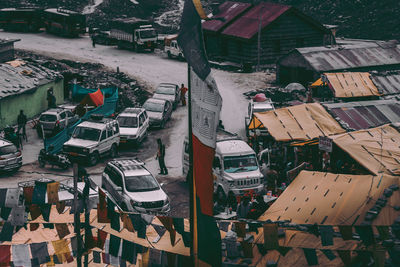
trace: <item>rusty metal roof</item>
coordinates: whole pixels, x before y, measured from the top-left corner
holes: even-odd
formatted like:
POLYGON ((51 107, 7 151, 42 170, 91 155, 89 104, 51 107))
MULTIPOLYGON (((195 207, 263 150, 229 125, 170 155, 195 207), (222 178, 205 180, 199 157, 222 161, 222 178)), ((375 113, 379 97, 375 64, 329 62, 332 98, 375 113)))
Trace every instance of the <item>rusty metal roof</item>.
POLYGON ((400 101, 392 100, 375 100, 371 101, 350 102, 344 103, 324 103, 323 105, 334 118, 347 130, 358 130, 376 127, 389 123, 395 123, 400 122, 400 101))
POLYGON ((291 9, 291 6, 283 5, 275 3, 263 2, 253 7, 243 15, 226 28, 222 33, 222 34, 241 38, 248 39, 252 38, 258 31, 259 27, 260 15, 261 15, 262 28, 264 28, 274 21, 288 10, 291 9))
MULTIPOLYGON (((294 50, 301 54, 304 59, 318 72, 327 71, 342 70, 359 68, 400 64, 400 44, 392 42, 375 41, 377 42, 369 42, 329 47, 317 47, 297 48, 294 50)), ((281 60, 286 57, 285 55, 281 60)))
POLYGON ((219 13, 215 14, 211 19, 204 22, 203 22, 202 26, 203 30, 214 32, 217 32, 227 25, 237 17, 247 10, 251 7, 251 3, 247 3, 235 2, 228 1, 226 2, 225 2, 219 6, 219 13))
POLYGON ((36 64, 27 63, 20 61, 12 61, 12 62, 0 64, 0 99, 2 99, 14 95, 25 93, 31 90, 35 90, 39 86, 61 78, 62 76, 58 73, 36 64))
POLYGON ((400 72, 389 72, 387 73, 372 73, 371 77, 374 83, 378 89, 383 95, 387 95, 400 94, 400 72))

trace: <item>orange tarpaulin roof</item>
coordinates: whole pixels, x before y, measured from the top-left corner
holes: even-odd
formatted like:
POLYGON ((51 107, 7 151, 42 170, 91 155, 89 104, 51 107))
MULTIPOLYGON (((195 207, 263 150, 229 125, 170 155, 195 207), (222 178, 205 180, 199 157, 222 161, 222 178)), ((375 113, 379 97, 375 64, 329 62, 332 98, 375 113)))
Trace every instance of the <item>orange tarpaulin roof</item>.
POLYGON ((265 112, 255 113, 253 119, 249 125, 249 129, 266 128, 272 137, 277 141, 309 140, 323 136, 327 136, 335 134, 344 133, 345 131, 331 115, 318 103, 309 103, 300 105, 282 108, 265 112))
POLYGON ((333 136, 330 137, 336 145, 346 152, 361 165, 372 173, 376 175, 383 173, 391 175, 400 175, 400 132, 390 125, 385 125, 380 127, 352 132, 333 136))
POLYGON ((324 85, 324 83, 323 83, 321 78, 319 78, 319 79, 315 81, 315 82, 311 84, 311 87, 318 87, 324 85))
MULTIPOLYGON (((265 221, 269 219, 273 221, 284 220, 289 220, 293 223, 298 224, 308 224, 343 225, 360 225, 364 220, 365 216, 370 209, 374 206, 376 201, 382 196, 385 189, 394 184, 400 185, 400 178, 393 176, 353 175, 328 173, 307 171, 302 171, 281 195, 259 219, 261 221, 265 221)), ((400 203, 400 191, 398 190, 393 192, 392 196, 387 199, 387 205, 382 208, 378 216, 372 221, 372 225, 392 225, 394 221, 400 214, 400 212, 392 208, 400 203)))
POLYGON ((377 88, 372 81, 368 72, 347 72, 343 73, 323 73, 324 78, 322 80, 326 79, 334 93, 335 97, 341 98, 358 97, 375 96, 379 96, 380 94, 377 88))

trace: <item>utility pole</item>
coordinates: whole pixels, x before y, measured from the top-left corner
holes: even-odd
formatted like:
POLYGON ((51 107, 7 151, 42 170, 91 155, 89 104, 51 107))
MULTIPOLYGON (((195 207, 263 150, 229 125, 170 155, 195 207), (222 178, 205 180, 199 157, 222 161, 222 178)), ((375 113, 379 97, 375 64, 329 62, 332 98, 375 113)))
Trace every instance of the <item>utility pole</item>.
MULTIPOLYGON (((90 184, 88 175, 86 174, 84 178, 85 186, 83 191, 83 195, 85 206, 84 208, 85 212, 85 240, 86 248, 92 240, 88 239, 92 237, 91 233, 89 236, 89 231, 91 231, 90 224, 90 219, 89 200, 90 184)), ((84 257, 84 267, 88 267, 88 255, 87 250, 84 257)))
POLYGON ((73 164, 73 169, 74 189, 74 204, 73 202, 74 208, 74 230, 76 235, 77 241, 77 267, 81 267, 82 265, 81 259, 82 253, 82 243, 80 229, 80 214, 78 211, 78 185, 77 187, 78 181, 78 165, 75 161, 73 164))

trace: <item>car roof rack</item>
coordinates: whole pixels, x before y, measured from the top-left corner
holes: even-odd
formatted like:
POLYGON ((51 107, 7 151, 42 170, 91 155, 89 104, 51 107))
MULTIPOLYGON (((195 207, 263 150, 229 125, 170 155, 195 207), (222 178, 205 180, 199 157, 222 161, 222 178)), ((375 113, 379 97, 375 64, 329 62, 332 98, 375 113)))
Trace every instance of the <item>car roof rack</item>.
POLYGON ((144 168, 145 163, 142 161, 136 158, 137 159, 128 158, 124 158, 126 159, 119 159, 110 161, 110 163, 124 171, 131 170, 135 170, 144 168))

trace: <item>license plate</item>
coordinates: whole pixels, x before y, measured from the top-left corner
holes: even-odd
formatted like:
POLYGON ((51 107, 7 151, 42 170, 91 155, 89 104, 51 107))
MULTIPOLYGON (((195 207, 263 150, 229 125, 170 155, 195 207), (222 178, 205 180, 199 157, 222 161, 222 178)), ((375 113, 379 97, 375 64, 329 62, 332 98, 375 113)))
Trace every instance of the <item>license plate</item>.
POLYGON ((69 152, 69 155, 74 156, 78 156, 78 153, 74 152, 69 152))
POLYGON ((120 140, 120 143, 127 143, 127 141, 125 140, 120 140))

